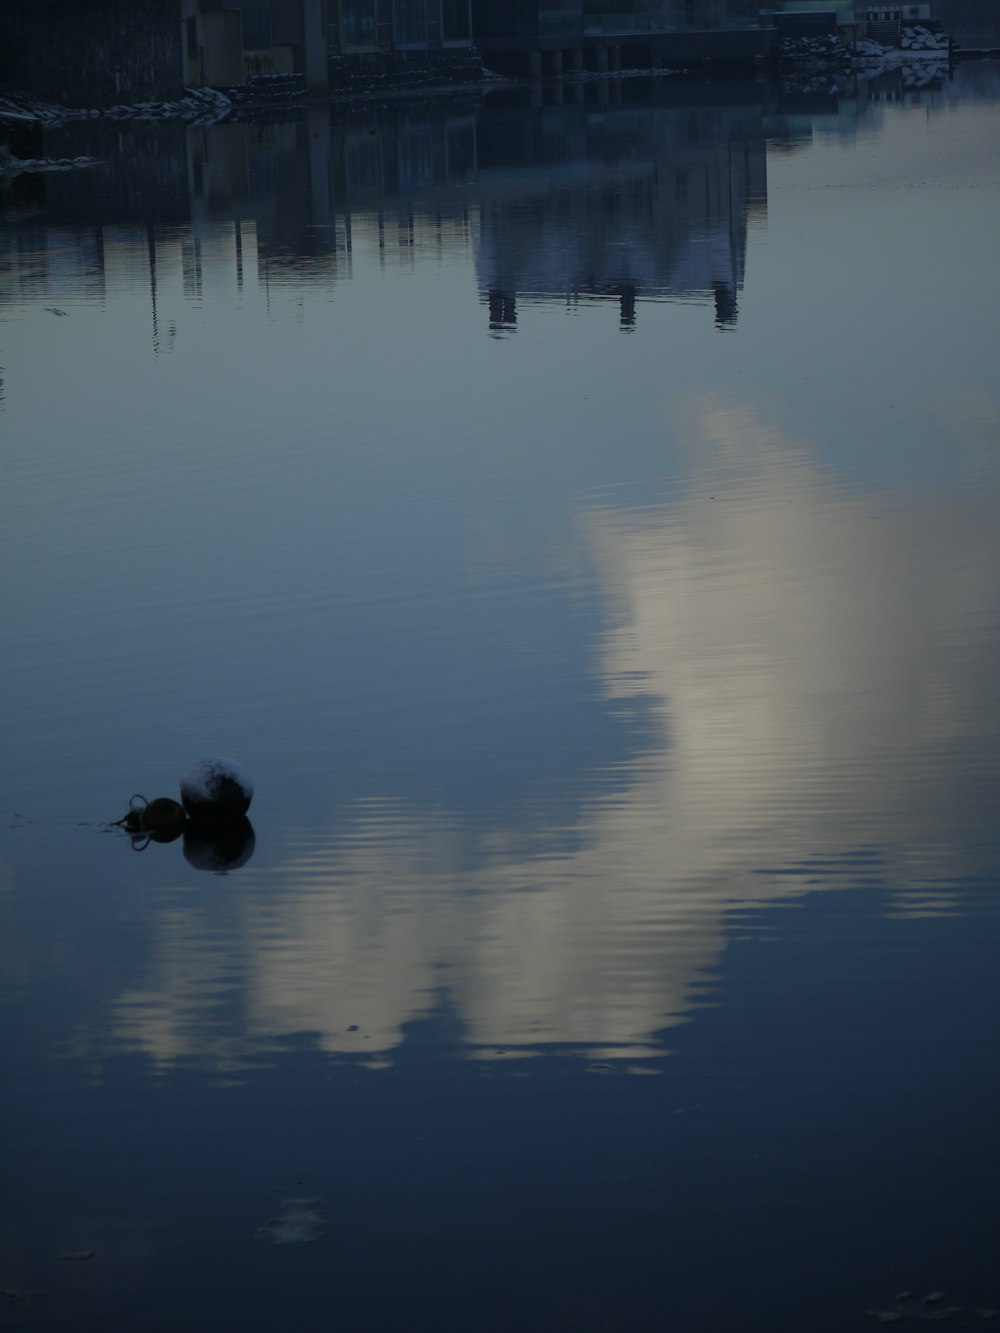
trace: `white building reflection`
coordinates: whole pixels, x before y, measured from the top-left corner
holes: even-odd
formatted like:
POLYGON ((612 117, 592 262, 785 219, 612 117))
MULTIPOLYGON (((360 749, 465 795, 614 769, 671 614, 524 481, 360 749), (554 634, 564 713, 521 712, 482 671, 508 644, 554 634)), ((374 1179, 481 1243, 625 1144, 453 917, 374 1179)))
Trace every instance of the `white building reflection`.
POLYGON ((692 104, 639 109, 625 105, 546 107, 484 124, 478 174, 481 222, 476 266, 494 332, 517 324, 517 300, 566 302, 613 298, 619 302, 621 329, 628 332, 635 325, 637 300, 660 299, 714 301, 718 327, 735 325, 744 275, 748 219, 766 215, 766 170, 761 107, 751 102, 722 107, 692 104))
MULTIPOLYGON (((597 663, 602 687, 611 702, 640 694, 653 703, 659 744, 594 781, 581 812, 567 827, 534 822, 478 834, 450 813, 376 802, 357 808, 346 830, 312 843, 272 873, 250 870, 225 884, 226 908, 181 906, 159 917, 155 960, 145 984, 121 996, 115 1007, 116 1039, 162 1063, 197 1057, 231 1068, 301 1036, 325 1052, 390 1061, 410 1024, 447 1005, 456 1013, 472 1056, 570 1045, 589 1058, 635 1060, 664 1051, 664 1030, 686 1019, 709 990, 730 933, 748 908, 881 875, 892 910, 947 911, 955 884, 993 834, 994 812, 977 776, 990 772, 1000 737, 994 682, 1000 658, 1000 520, 996 485, 957 486, 951 493, 885 495, 850 490, 817 470, 806 446, 782 434, 748 406, 696 400, 672 429, 692 453, 688 484, 672 499, 633 511, 599 507, 580 513, 578 539, 595 557, 609 623, 597 663)), ((996 476, 996 453, 976 446, 1000 420, 992 402, 963 431, 971 474, 996 476)))

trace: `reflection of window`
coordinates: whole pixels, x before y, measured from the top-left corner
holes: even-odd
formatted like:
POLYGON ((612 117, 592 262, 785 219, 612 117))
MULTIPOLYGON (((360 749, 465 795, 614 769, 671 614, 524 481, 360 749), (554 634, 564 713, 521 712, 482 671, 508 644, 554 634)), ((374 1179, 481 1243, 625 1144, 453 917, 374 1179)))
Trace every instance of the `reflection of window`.
POLYGON ((267 151, 250 152, 248 156, 248 181, 250 194, 255 197, 268 196, 276 196, 278 192, 278 166, 276 153, 267 151))
POLYGON ((471 124, 446 128, 446 147, 448 176, 450 180, 461 180, 474 168, 476 160, 476 147, 475 132, 471 124))
POLYGON ((430 133, 425 130, 413 129, 401 136, 398 146, 399 178, 401 187, 411 187, 433 184, 433 151, 430 133))
POLYGON ((342 44, 347 45, 376 45, 376 0, 342 0, 342 44))
POLYGON ((347 183, 354 188, 372 188, 380 186, 382 177, 380 143, 377 138, 366 135, 362 138, 354 137, 346 141, 345 150, 347 183))
POLYGON ((425 0, 395 0, 395 38, 398 43, 417 43, 426 41, 425 0))

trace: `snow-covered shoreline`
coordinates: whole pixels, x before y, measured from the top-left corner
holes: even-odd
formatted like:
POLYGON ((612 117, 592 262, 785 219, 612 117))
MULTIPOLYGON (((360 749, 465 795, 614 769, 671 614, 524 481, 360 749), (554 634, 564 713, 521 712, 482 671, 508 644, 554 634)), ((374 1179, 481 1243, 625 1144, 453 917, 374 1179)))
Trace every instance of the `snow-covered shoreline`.
POLYGON ((187 88, 184 97, 175 101, 157 102, 147 101, 128 105, 118 104, 103 108, 73 108, 51 104, 29 96, 15 93, 0 95, 0 119, 16 123, 34 123, 50 127, 72 121, 99 119, 153 121, 179 118, 193 125, 209 125, 225 119, 233 110, 233 103, 227 95, 213 88, 187 88))

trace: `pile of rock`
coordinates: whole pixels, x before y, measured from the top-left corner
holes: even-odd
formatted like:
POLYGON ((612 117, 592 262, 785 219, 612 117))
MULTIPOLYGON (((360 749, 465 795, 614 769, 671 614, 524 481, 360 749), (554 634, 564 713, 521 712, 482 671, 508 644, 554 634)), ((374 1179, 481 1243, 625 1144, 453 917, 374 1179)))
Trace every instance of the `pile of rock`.
POLYGON ((892 54, 893 48, 887 47, 869 38, 860 38, 857 43, 855 49, 855 55, 867 59, 878 59, 892 54))
POLYGON ((949 48, 949 38, 945 34, 932 32, 925 27, 918 25, 913 27, 905 26, 902 33, 901 44, 902 48, 915 52, 946 53, 949 48))
POLYGON ((287 119, 289 115, 304 113, 308 103, 308 92, 305 86, 305 75, 252 75, 246 83, 223 89, 223 94, 232 104, 233 120, 247 120, 287 119))
POLYGON ((903 64, 900 68, 900 78, 903 87, 908 90, 916 90, 939 86, 948 75, 948 61, 939 59, 922 59, 911 64, 903 64))
POLYGON ((829 34, 815 37, 806 36, 782 39, 778 51, 779 58, 782 62, 800 64, 798 63, 845 65, 851 64, 851 53, 842 40, 837 35, 829 34))

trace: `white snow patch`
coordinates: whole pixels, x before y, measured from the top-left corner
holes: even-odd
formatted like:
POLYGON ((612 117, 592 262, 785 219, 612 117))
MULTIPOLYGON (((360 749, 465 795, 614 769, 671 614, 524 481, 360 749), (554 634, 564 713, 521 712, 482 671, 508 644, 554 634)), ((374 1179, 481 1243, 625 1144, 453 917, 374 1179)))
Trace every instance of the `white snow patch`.
POLYGON ((242 764, 230 758, 221 757, 199 761, 181 778, 181 792, 183 797, 197 803, 211 803, 216 800, 220 782, 228 780, 236 783, 249 805, 253 792, 253 784, 248 772, 242 764))

